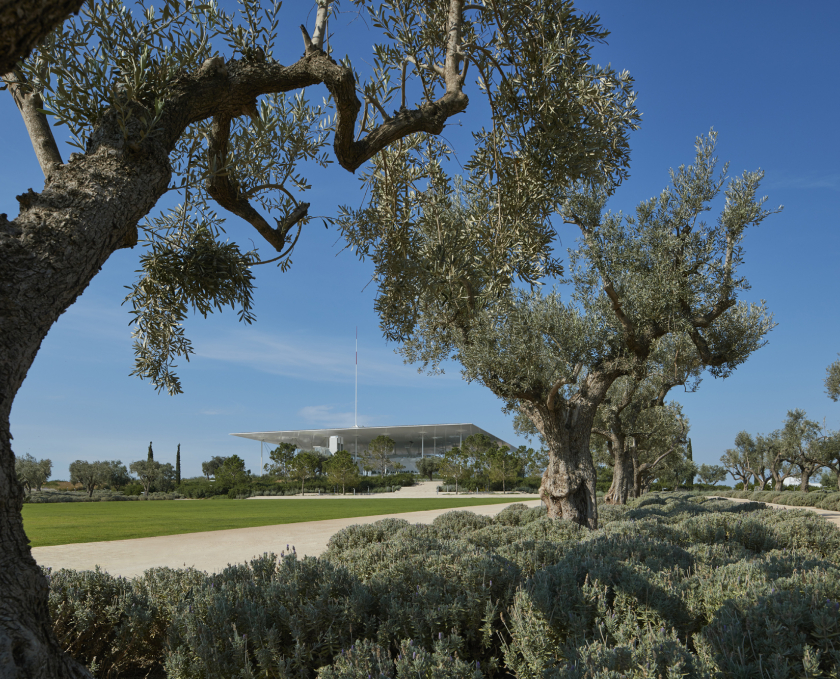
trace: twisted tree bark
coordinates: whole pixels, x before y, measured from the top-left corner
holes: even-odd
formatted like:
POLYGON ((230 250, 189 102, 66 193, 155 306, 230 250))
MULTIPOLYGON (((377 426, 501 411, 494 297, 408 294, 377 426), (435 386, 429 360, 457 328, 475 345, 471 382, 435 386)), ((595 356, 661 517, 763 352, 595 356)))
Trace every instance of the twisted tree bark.
POLYGON ((10 72, 18 61, 24 58, 56 27, 71 15, 77 13, 85 0, 0 0, 0 75, 10 72))

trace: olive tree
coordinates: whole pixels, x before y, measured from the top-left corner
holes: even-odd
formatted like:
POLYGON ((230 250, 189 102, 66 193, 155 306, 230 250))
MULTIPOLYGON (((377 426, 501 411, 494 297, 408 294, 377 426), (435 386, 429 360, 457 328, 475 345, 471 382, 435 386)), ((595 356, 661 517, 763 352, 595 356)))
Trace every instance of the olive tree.
MULTIPOLYGON (((715 134, 697 140, 695 164, 671 172, 672 185, 657 197, 641 203, 631 216, 604 212, 610 193, 603 183, 582 185, 558 206, 563 218, 580 232, 575 249, 569 251, 572 297, 564 302, 559 293, 513 288, 490 297, 487 270, 471 245, 493 231, 496 217, 473 200, 470 186, 444 192, 448 183, 433 181, 414 199, 419 212, 412 217, 414 230, 425 234, 401 245, 398 256, 412 262, 421 285, 406 278, 388 283, 389 259, 381 255, 375 261, 382 278, 377 306, 386 311, 394 299, 412 299, 411 315, 383 316, 387 337, 402 340, 403 355, 435 370, 444 358, 455 358, 462 366, 465 379, 487 385, 503 402, 506 412, 522 411, 542 434, 551 453, 540 491, 551 517, 565 518, 595 529, 597 525, 596 474, 590 450, 591 427, 598 409, 615 380, 640 371, 660 340, 669 335, 687 335, 699 361, 714 377, 727 377, 759 347, 774 324, 763 303, 751 304, 738 298, 750 286, 738 270, 743 261, 745 232, 772 214, 757 195, 763 172, 745 172, 727 183, 726 168, 716 173, 715 134), (448 235, 459 229, 464 242, 442 241, 435 254, 442 271, 449 269, 452 283, 441 282, 425 243, 436 240, 437 225, 448 235), (723 189, 726 201, 715 223, 709 225, 701 218, 723 189)), ((384 177, 372 177, 374 190, 384 191, 384 177)), ((372 207, 362 217, 384 217, 385 212, 372 207)), ((543 258, 530 270, 533 274, 546 262, 543 258)), ((493 262, 511 271, 510 262, 493 262)), ((410 218, 399 215, 398 224, 410 218)))
POLYGON ((379 435, 372 440, 362 454, 362 461, 364 469, 368 471, 376 471, 384 476, 389 470, 395 470, 395 462, 391 459, 395 451, 395 441, 386 435, 379 435))
POLYGON ((224 464, 226 458, 222 456, 213 456, 210 460, 202 462, 202 473, 208 481, 212 475, 215 479, 216 471, 224 464))
POLYGON ((132 473, 136 475, 143 488, 146 495, 151 491, 153 486, 161 480, 162 474, 161 463, 153 460, 146 459, 137 461, 130 463, 129 468, 132 473))
POLYGON ((840 399, 840 358, 829 365, 826 371, 825 385, 827 394, 832 400, 837 401, 840 399))
MULTIPOLYGON (((530 204, 529 220, 540 212, 538 196, 569 180, 601 174, 617 182, 627 174, 628 132, 638 121, 629 76, 589 64, 590 46, 607 37, 596 16, 578 14, 571 3, 561 0, 487 0, 479 5, 457 0, 356 3, 383 35, 369 56, 369 75, 360 79, 349 56, 337 62, 329 53, 338 38, 331 0, 317 0, 313 30, 301 29, 295 55, 289 16, 278 0, 263 7, 258 0, 240 0, 239 15, 193 0, 164 0, 133 13, 118 0, 91 1, 81 15, 56 28, 27 58, 11 65, 41 38, 5 19, 27 6, 15 1, 1 8, 5 43, 14 46, 1 75, 26 124, 45 179, 44 189, 21 192, 18 217, 0 216, 0 344, 0 550, 6 557, 0 578, 0 647, 16 648, 14 667, 34 675, 63 676, 86 673, 59 650, 47 623, 47 583, 30 556, 20 516, 22 493, 16 482, 8 421, 11 406, 45 335, 117 249, 141 245, 140 273, 127 298, 133 315, 136 359, 134 374, 173 394, 181 390, 174 361, 193 352, 180 323, 191 310, 204 314, 230 305, 246 323, 253 321, 252 294, 256 266, 272 262, 284 270, 311 217, 299 162, 329 163, 328 142, 339 166, 352 173, 387 151, 389 167, 442 133, 447 121, 468 108, 470 87, 487 99, 490 115, 475 128, 476 149, 470 164, 499 218, 530 204), (228 212, 255 229, 269 254, 220 240, 221 225, 228 212), (77 151, 64 160, 52 134, 50 120, 66 126, 77 151), (180 205, 143 220, 167 191, 180 197, 180 205), (327 101, 312 105, 303 92, 321 84, 327 101)), ((508 224, 478 244, 496 248, 485 260, 493 277, 508 278, 504 259, 527 277, 545 244, 544 230, 525 221, 508 224)), ((394 222, 379 230, 365 225, 366 233, 390 249, 394 222)), ((46 0, 39 6, 53 11, 47 25, 78 5, 46 0)))
POLYGON ((341 450, 335 453, 331 458, 324 463, 324 467, 329 479, 333 482, 342 487, 342 494, 345 494, 345 488, 348 483, 352 483, 358 480, 359 473, 358 464, 354 461, 353 456, 349 451, 341 450))
POLYGON ((698 467, 697 474, 702 484, 714 485, 725 480, 728 474, 726 467, 719 465, 714 465, 702 464, 698 467))
POLYGON ((424 457, 416 462, 416 466, 418 473, 422 476, 427 476, 430 482, 433 480, 433 476, 440 470, 440 462, 439 458, 428 456, 430 457, 424 457))
MULTIPOLYGON (((808 419, 804 411, 797 409, 788 412, 784 425, 780 433, 780 444, 786 456, 800 475, 800 490, 807 490, 810 479, 821 469, 826 468, 836 473, 840 470, 840 432, 829 431, 817 422, 808 419)), ((840 480, 837 486, 840 490, 840 480)))
POLYGON ((644 451, 648 453, 655 447, 652 442, 664 439, 683 439, 687 431, 684 420, 674 412, 675 405, 665 405, 665 398, 674 387, 683 386, 689 391, 694 391, 699 384, 700 361, 690 339, 684 335, 668 335, 660 339, 648 360, 637 373, 619 377, 610 387, 596 414, 591 432, 602 438, 607 448, 609 461, 613 468, 612 484, 604 499, 608 504, 626 504, 630 498, 639 497, 643 478, 647 478, 664 463, 670 454, 678 450, 678 445, 667 446, 651 459, 642 459, 644 451))
POLYGON ((817 421, 808 419, 806 413, 800 409, 795 409, 788 412, 780 434, 780 443, 786 457, 794 466, 794 473, 799 476, 800 484, 800 491, 808 492, 810 479, 821 469, 827 466, 824 448, 833 447, 830 440, 828 447, 826 444, 829 437, 817 421))
POLYGON ((70 481, 74 484, 81 484, 88 492, 91 498, 94 490, 109 484, 111 479, 111 467, 109 463, 101 461, 89 462, 81 460, 76 460, 70 464, 69 468, 70 474, 70 481))
POLYGON ((641 431, 631 438, 629 448, 630 456, 633 462, 633 482, 632 497, 638 497, 647 492, 653 482, 657 480, 668 485, 677 486, 683 484, 688 476, 696 472, 696 468, 688 456, 689 440, 687 436, 689 426, 679 403, 672 401, 661 407, 645 411, 640 419, 643 425, 648 423, 648 431, 641 431))
POLYGON ((25 487, 30 495, 33 490, 40 491, 43 485, 51 475, 52 467, 52 463, 50 459, 37 460, 33 455, 27 453, 26 455, 19 457, 15 461, 15 472, 19 482, 25 487))

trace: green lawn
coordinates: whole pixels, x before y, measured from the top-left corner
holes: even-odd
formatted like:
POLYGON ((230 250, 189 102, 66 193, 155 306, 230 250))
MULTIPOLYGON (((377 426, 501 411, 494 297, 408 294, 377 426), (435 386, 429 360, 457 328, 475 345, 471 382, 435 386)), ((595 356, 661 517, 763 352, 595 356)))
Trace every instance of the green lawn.
POLYGON ((521 500, 508 496, 507 498, 333 499, 156 501, 24 504, 22 511, 25 530, 33 547, 116 540, 332 519, 370 516, 428 510, 468 507, 491 504, 510 504, 521 500))

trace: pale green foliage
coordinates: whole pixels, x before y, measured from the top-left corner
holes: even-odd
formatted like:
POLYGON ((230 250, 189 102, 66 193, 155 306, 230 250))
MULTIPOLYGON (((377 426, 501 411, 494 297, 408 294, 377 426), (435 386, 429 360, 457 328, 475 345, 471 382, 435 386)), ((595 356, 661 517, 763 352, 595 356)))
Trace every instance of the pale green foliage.
POLYGON ((628 351, 629 337, 604 289, 608 283, 613 287, 624 315, 633 326, 638 340, 674 335, 690 337, 708 350, 707 366, 714 376, 726 376, 766 341, 764 337, 775 324, 763 305, 736 301, 749 284, 738 272, 745 230, 770 215, 755 196, 762 173, 746 173, 728 184, 724 209, 714 226, 699 220, 725 182, 725 175, 715 176, 714 134, 698 140, 695 165, 672 172, 673 187, 638 207, 635 215, 601 214, 609 194, 601 189, 585 190, 569 199, 564 206, 564 216, 580 224, 582 237, 570 251, 572 297, 565 303, 557 292, 514 290, 460 327, 443 316, 449 301, 439 297, 434 301, 436 313, 422 318, 415 334, 402 348, 407 359, 433 366, 451 354, 461 362, 466 378, 486 385, 504 401, 506 409, 515 410, 524 398, 544 402, 555 382, 566 380, 557 397, 567 398, 574 392, 575 366, 582 366, 576 382, 580 383, 593 368, 601 369, 607 362, 622 375, 641 369, 640 359, 628 351), (722 306, 722 314, 698 325, 696 319, 713 313, 722 306))
POLYGON ((153 485, 162 480, 162 467, 161 463, 153 460, 141 460, 130 463, 129 470, 136 476, 143 487, 145 492, 149 493, 153 485))
POLYGON ((825 382, 826 392, 832 400, 837 401, 840 399, 840 360, 836 360, 827 367, 825 382))
POLYGON ((27 492, 31 494, 33 490, 40 491, 42 486, 51 475, 52 463, 50 459, 38 460, 28 453, 24 455, 15 457, 15 474, 19 483, 20 483, 26 488, 27 492))
POLYGON ((727 469, 721 465, 715 465, 701 464, 698 468, 697 474, 700 481, 705 484, 714 485, 725 480, 728 474, 727 469))
POLYGON ((354 482, 358 477, 359 473, 358 466, 350 452, 345 450, 341 450, 336 452, 333 456, 324 463, 324 468, 330 481, 342 487, 342 493, 344 493, 346 484, 354 482))
POLYGON ((154 233, 166 232, 166 236, 150 238, 148 251, 141 255, 141 277, 131 288, 126 300, 132 303, 134 349, 137 358, 132 375, 150 379, 159 391, 165 388, 170 394, 181 393, 180 381, 173 371, 175 356, 183 356, 187 361, 193 352, 191 343, 184 333, 183 323, 190 313, 207 314, 228 304, 233 310, 239 305, 239 319, 249 324, 255 319, 251 309, 253 285, 253 275, 249 267, 252 253, 242 254, 235 243, 220 243, 211 228, 220 229, 220 222, 213 212, 198 216, 186 214, 186 206, 182 205, 152 220, 154 233))
POLYGON ((304 493, 305 483, 306 480, 315 476, 321 464, 321 457, 316 453, 312 451, 299 451, 290 462, 290 470, 289 474, 290 478, 301 482, 301 492, 304 493))
MULTIPOLYGON (((449 304, 449 315, 465 313, 502 293, 515 280, 530 282, 559 271, 550 246, 556 235, 551 219, 577 179, 615 184, 627 175, 629 133, 639 123, 630 75, 589 63, 592 46, 607 37, 596 16, 577 13, 570 2, 543 0, 529 3, 488 1, 484 11, 466 10, 462 49, 491 108, 492 124, 474 132, 474 150, 464 166, 464 177, 451 177, 443 170, 443 162, 455 154, 449 145, 438 139, 414 135, 374 157, 372 169, 361 176, 369 193, 368 205, 359 210, 344 207, 338 222, 359 256, 373 260, 380 288, 376 304, 387 337, 404 340, 442 298, 449 304)), ((370 93, 387 102, 399 93, 403 82, 393 82, 408 58, 415 64, 424 98, 433 99, 444 86, 444 78, 435 69, 443 55, 446 3, 406 2, 363 2, 391 42, 375 47, 378 82, 370 93)))
MULTIPOLYGON (((251 116, 233 120, 226 163, 208 153, 209 120, 190 125, 178 140, 170 159, 174 171, 171 189, 182 194, 184 203, 142 223, 140 243, 149 249, 142 255, 140 276, 126 299, 132 301, 136 363, 132 374, 151 381, 157 389, 180 394, 181 384, 173 372, 175 356, 188 358, 193 351, 181 325, 190 311, 205 314, 226 305, 239 309, 240 320, 251 323, 253 278, 250 267, 259 260, 256 251, 242 253, 236 244, 220 242, 221 219, 209 209, 205 184, 218 174, 228 175, 235 187, 279 222, 301 205, 296 195, 311 188, 297 166, 310 160, 324 167, 329 161, 323 151, 331 123, 322 106, 311 106, 302 94, 275 93, 261 97, 251 116)), ((280 1, 238 0, 239 13, 222 11, 214 1, 163 0, 155 7, 142 2, 131 10, 122 0, 101 0, 85 4, 78 16, 72 17, 54 32, 20 65, 25 89, 39 91, 47 111, 59 125, 67 125, 74 145, 85 152, 96 127, 106 115, 113 115, 128 140, 130 128, 140 125, 141 134, 132 136, 132 145, 158 132, 164 103, 173 84, 181 77, 195 73, 207 58, 220 55, 257 62, 272 61, 280 20, 280 1)), ((279 259, 283 271, 289 266, 294 245, 310 215, 299 221, 279 259)))
POLYGON ((384 475, 389 471, 397 469, 395 463, 391 458, 395 452, 395 442, 388 435, 379 435, 372 440, 361 456, 364 469, 368 471, 376 471, 384 475))
POLYGON ((69 467, 71 483, 80 483, 88 492, 92 496, 93 490, 98 487, 100 488, 108 484, 111 478, 111 468, 109 462, 90 462, 79 460, 75 460, 69 467))

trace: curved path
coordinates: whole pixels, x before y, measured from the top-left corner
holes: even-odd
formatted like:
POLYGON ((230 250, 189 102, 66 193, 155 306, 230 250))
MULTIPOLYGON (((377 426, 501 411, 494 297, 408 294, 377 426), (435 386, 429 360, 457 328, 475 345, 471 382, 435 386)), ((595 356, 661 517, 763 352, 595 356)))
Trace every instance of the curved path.
MULTIPOLYGON (((32 553, 39 565, 59 569, 92 570, 97 566, 113 575, 132 578, 140 575, 149 568, 165 566, 173 568, 192 567, 209 572, 218 572, 230 564, 242 563, 268 552, 278 553, 294 547, 298 555, 317 556, 324 552, 331 536, 343 528, 355 524, 368 524, 390 517, 403 519, 411 523, 430 523, 437 517, 454 509, 439 509, 423 511, 277 525, 102 542, 84 543, 33 548, 32 553)), ((494 516, 509 505, 503 504, 468 506, 464 510, 487 516, 494 516)), ((519 500, 514 495, 510 503, 522 502, 529 507, 538 507, 542 501, 533 499, 519 500)), ((284 498, 267 497, 253 499, 280 500, 284 498)), ((315 502, 318 496, 311 496, 315 502)))
POLYGON ((797 509, 802 509, 811 511, 820 515, 831 523, 840 527, 840 512, 833 510, 829 510, 807 506, 795 506, 764 502, 753 500, 738 498, 734 498, 719 496, 708 496, 717 499, 722 499, 737 503, 756 502, 760 502, 769 508, 790 510, 797 509))

